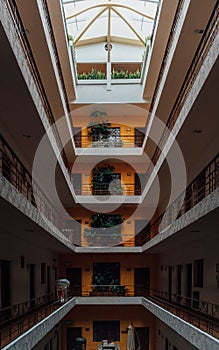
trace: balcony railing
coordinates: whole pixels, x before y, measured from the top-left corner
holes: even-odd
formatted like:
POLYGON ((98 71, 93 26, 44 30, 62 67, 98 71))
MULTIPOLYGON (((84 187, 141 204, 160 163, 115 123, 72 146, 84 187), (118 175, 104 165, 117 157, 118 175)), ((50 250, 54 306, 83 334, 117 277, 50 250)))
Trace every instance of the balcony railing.
POLYGON ((75 145, 76 147, 81 148, 131 148, 142 147, 144 139, 144 136, 136 135, 138 136, 130 135, 120 135, 120 137, 113 138, 115 137, 103 138, 96 136, 92 137, 92 139, 85 135, 80 135, 76 134, 74 137, 75 145))
POLYGON ((81 184, 80 188, 73 184, 74 190, 76 194, 76 195, 101 196, 113 195, 128 196, 141 195, 141 188, 136 188, 135 184, 134 183, 130 183, 126 184, 122 183, 120 186, 120 180, 116 184, 116 179, 115 181, 114 179, 115 183, 113 182, 112 186, 108 183, 102 183, 100 184, 98 183, 90 185, 91 184, 81 184))
POLYGON ((170 312, 186 321, 205 332, 209 333, 214 337, 219 339, 219 304, 215 304, 205 301, 193 298, 183 296, 158 290, 151 290, 150 293, 146 292, 144 296, 164 309, 170 312))
POLYGON ((20 335, 25 332, 39 322, 56 310, 60 305, 57 300, 56 295, 52 294, 47 295, 43 296, 31 300, 5 308, 0 310, 0 348, 5 346, 20 335))
POLYGON ((178 197, 166 211, 160 215, 158 219, 154 223, 153 221, 149 223, 141 234, 141 239, 137 239, 137 245, 140 246, 147 242, 168 226, 173 223, 173 222, 177 216, 177 219, 187 212, 197 204, 203 199, 216 190, 219 186, 219 155, 217 155, 200 173, 190 184, 186 189, 183 203, 181 206, 183 194, 178 197), (165 215, 165 221, 163 221, 164 213, 165 215), (162 221, 162 227, 160 226, 162 221))
MULTIPOLYGON (((205 30, 192 62, 186 76, 176 101, 171 112, 164 131, 157 147, 152 158, 152 162, 149 167, 148 171, 150 171, 157 162, 164 147, 168 139, 170 130, 173 130, 173 128, 192 88, 207 55, 219 30, 218 24, 219 10, 218 12, 219 6, 217 1, 205 30)), ((150 110, 150 115, 152 118, 154 105, 157 98, 158 93, 160 86, 169 57, 173 41, 174 41, 175 33, 178 22, 179 21, 185 0, 182 0, 179 2, 177 14, 174 21, 163 61, 159 75, 155 91, 151 105, 150 110)), ((149 120, 148 118, 147 125, 148 125, 149 120)))
MULTIPOLYGON (((60 303, 56 294, 49 294, 44 296, 43 296, 18 304, 0 310, 0 348, 2 348, 8 344, 22 334, 44 319, 58 309, 62 304, 60 303)), ((70 291, 66 297, 65 302, 71 299, 73 296, 70 291)))
POLYGON ((69 174, 70 174, 70 167, 65 153, 63 149, 63 145, 57 128, 55 122, 51 108, 45 92, 45 90, 33 55, 26 33, 26 31, 19 13, 15 0, 4 0, 14 25, 19 42, 25 58, 25 62, 27 65, 34 81, 37 91, 45 112, 47 118, 49 123, 52 128, 54 137, 61 153, 62 159, 69 174))
POLYGON ((169 311, 174 314, 198 328, 212 335, 217 338, 219 338, 219 304, 214 304, 210 302, 175 294, 153 289, 146 288, 144 285, 135 285, 83 285, 73 286, 71 293, 73 296, 94 297, 132 297, 139 296, 150 300, 164 309, 169 311))
POLYGON ((33 180, 31 175, 21 162, 10 146, 7 143, 4 138, 0 134, 0 173, 28 200, 31 204, 37 208, 42 215, 43 215, 53 224, 60 230, 62 231, 64 224, 63 218, 59 215, 58 211, 54 208, 51 202, 35 181, 33 180))

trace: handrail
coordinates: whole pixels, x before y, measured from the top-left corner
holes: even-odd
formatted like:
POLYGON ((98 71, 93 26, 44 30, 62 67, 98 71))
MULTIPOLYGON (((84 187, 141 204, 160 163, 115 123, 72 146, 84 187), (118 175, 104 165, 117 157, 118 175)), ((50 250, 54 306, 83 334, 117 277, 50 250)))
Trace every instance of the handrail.
POLYGON ((71 291, 72 295, 91 298, 94 297, 143 297, 151 301, 174 314, 219 339, 219 304, 215 304, 202 299, 191 298, 173 293, 167 293, 169 292, 146 287, 145 285, 124 284, 96 285, 92 284, 88 285, 73 285, 71 291))
POLYGON ((64 223, 63 219, 58 212, 53 206, 52 203, 38 185, 32 177, 29 171, 25 167, 17 156, 13 150, 2 136, 0 133, 0 173, 22 194, 31 204, 37 208, 42 215, 43 215, 51 222, 61 231, 64 227, 64 223))
MULTIPOLYGON (((203 62, 207 55, 215 37, 218 31, 218 22, 219 12, 218 10, 219 6, 217 1, 198 47, 194 56, 194 58, 189 68, 176 101, 173 107, 167 122, 165 130, 164 130, 157 147, 152 158, 152 162, 149 167, 148 171, 156 164, 158 160, 163 148, 166 143, 169 136, 169 130, 173 130, 173 128, 177 119, 194 84, 196 78, 202 66, 203 62)), ((160 85, 165 69, 168 59, 170 51, 175 34, 175 29, 179 19, 179 15, 177 15, 174 22, 169 39, 166 50, 164 58, 159 75, 157 83, 151 105, 150 110, 150 115, 153 116, 153 109, 157 96, 160 85)), ((179 4, 179 9, 181 13, 183 5, 185 0, 181 0, 179 4)))
POLYGON ((154 104, 156 100, 160 85, 169 56, 172 44, 173 43, 176 32, 176 29, 180 19, 182 15, 183 7, 185 0, 179 0, 179 1, 176 12, 169 37, 164 55, 163 61, 161 66, 157 82, 152 100, 150 108, 150 113, 152 113, 154 105, 154 104))
POLYGON ((93 196, 98 195, 105 195, 103 196, 110 195, 131 196, 137 195, 137 196, 141 195, 141 186, 136 187, 135 183, 128 183, 124 184, 123 182, 122 185, 119 179, 115 179, 112 184, 112 186, 108 183, 106 183, 78 184, 79 185, 73 183, 73 187, 76 195, 81 195, 85 196, 86 195, 90 196, 93 195, 93 196))
POLYGON ((51 38, 51 41, 53 53, 55 58, 55 62, 56 64, 59 77, 62 88, 62 91, 64 96, 66 107, 69 114, 70 112, 70 111, 67 94, 66 90, 60 61, 57 48, 54 34, 53 30, 50 16, 48 6, 46 0, 41 0, 42 5, 44 12, 44 14, 46 21, 47 26, 49 34, 51 38))
POLYGON ((35 60, 30 46, 22 20, 17 6, 15 0, 5 0, 6 5, 11 17, 14 24, 14 27, 22 49, 24 53, 25 60, 28 66, 31 73, 36 87, 47 117, 49 123, 52 128, 53 134, 61 154, 63 161, 68 172, 70 175, 70 168, 63 146, 58 130, 56 126, 52 111, 48 100, 46 94, 35 60))
POLYGON ((110 137, 110 136, 105 138, 97 135, 98 136, 89 137, 86 135, 80 135, 79 133, 75 135, 74 134, 74 138, 76 147, 81 148, 125 148, 142 147, 145 135, 124 135, 120 134, 119 137, 110 137))
MULTIPOLYGON (((12 306, 8 308, 8 319, 4 322, 0 323, 0 348, 5 346, 32 327, 36 324, 44 319, 56 310, 62 305, 58 301, 58 297, 54 294, 49 294, 49 295, 30 300, 23 303, 12 306), (33 303, 40 300, 41 298, 45 299, 45 303, 33 304, 33 303), (14 310, 18 310, 22 311, 18 314, 14 314, 14 310), (23 310, 23 305, 25 307, 23 310)), ((0 315, 4 313, 5 314, 6 309, 0 310, 0 315)), ((71 297, 71 294, 69 292, 68 301, 71 297)))
POLYGON ((183 193, 168 207, 166 211, 161 214, 154 222, 152 220, 145 228, 141 234, 141 239, 139 239, 137 245, 141 246, 142 245, 157 235, 162 230, 169 226, 173 221, 173 217, 174 219, 177 215, 177 219, 187 212, 203 199, 216 190, 219 186, 219 153, 196 177, 189 185, 186 189, 184 199, 182 204, 183 193), (165 222, 162 221, 165 213, 165 222), (161 221, 162 223, 162 227, 160 227, 161 221))
POLYGON ((47 304, 52 302, 57 301, 57 297, 55 293, 50 293, 36 298, 34 298, 18 304, 12 305, 8 307, 0 309, 0 327, 2 328, 3 326, 8 324, 8 320, 12 321, 12 320, 16 319, 20 316, 33 311, 38 308, 47 305, 47 304))

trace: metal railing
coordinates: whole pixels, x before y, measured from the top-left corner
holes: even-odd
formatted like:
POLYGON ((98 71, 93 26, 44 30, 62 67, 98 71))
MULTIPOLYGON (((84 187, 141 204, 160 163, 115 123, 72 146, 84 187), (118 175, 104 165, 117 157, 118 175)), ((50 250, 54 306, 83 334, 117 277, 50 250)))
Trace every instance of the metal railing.
POLYGON ((106 138, 98 136, 90 137, 83 135, 76 134, 74 137, 75 145, 76 147, 81 148, 131 148, 142 147, 144 139, 144 136, 125 135, 121 135, 118 137, 110 137, 106 138))
MULTIPOLYGON (((181 88, 181 89, 166 124, 167 128, 165 128, 158 145, 156 149, 152 158, 152 162, 149 167, 148 171, 150 171, 157 162, 164 147, 168 139, 169 135, 169 131, 172 130, 184 105, 187 98, 194 84, 196 78, 211 47, 215 37, 217 34, 219 29, 218 24, 219 10, 218 12, 219 6, 217 1, 215 7, 212 13, 194 57, 181 88)), ((181 0, 178 6, 179 9, 176 16, 169 39, 166 50, 164 58, 159 75, 153 98, 150 109, 150 115, 152 116, 153 109, 158 93, 163 76, 167 63, 171 49, 175 34, 175 30, 180 17, 183 6, 185 0, 181 0)))
POLYGON ((74 183, 73 182, 73 187, 76 195, 87 195, 91 196, 102 195, 102 196, 113 195, 128 196, 141 195, 141 188, 135 186, 135 183, 131 183, 125 184, 124 183, 120 184, 120 180, 119 179, 117 184, 115 179, 111 186, 109 183, 103 183, 83 184, 82 183, 80 187, 76 185, 74 187, 74 183))
POLYGON ((25 332, 39 322, 56 310, 56 309, 60 307, 56 294, 51 294, 53 293, 29 300, 25 302, 8 307, 0 310, 0 348, 5 346, 20 335, 25 332))
POLYGON ((41 0, 42 7, 44 11, 44 17, 46 21, 48 32, 50 36, 51 40, 52 48, 58 74, 62 89, 62 91, 64 98, 66 106, 68 113, 70 113, 70 111, 67 94, 66 90, 60 61, 57 48, 54 34, 53 30, 50 16, 48 7, 47 2, 46 0, 41 0))
POLYGON ((46 115, 49 123, 52 128, 53 134, 56 142, 61 153, 62 159, 69 174, 70 174, 70 168, 63 146, 58 130, 56 126, 52 111, 48 100, 46 94, 35 60, 26 34, 26 31, 19 13, 15 0, 5 0, 6 5, 9 13, 12 19, 17 36, 19 40, 20 46, 23 51, 25 59, 25 62, 27 65, 34 81, 38 93, 46 115))
POLYGON ((163 291, 151 289, 150 293, 146 292, 144 296, 148 299, 162 307, 164 309, 174 314, 198 328, 210 334, 216 338, 219 338, 219 304, 214 304, 210 302, 194 298, 190 298, 172 293, 168 293, 167 291, 163 291))
POLYGON ((138 239, 137 245, 140 246, 147 242, 155 236, 161 231, 167 227, 172 224, 177 216, 177 219, 187 212, 203 199, 216 190, 219 186, 219 155, 217 155, 199 174, 189 185, 186 189, 184 199, 182 203, 183 194, 178 197, 165 212, 161 214, 155 222, 151 221, 145 228, 141 233, 141 238, 138 239), (165 221, 163 219, 165 213, 165 221))
POLYGON ((21 194, 34 206, 39 210, 40 214, 44 216, 60 230, 64 229, 64 223, 63 219, 56 209, 53 206, 51 202, 35 181, 33 180, 31 175, 27 169, 24 166, 12 149, 2 136, 0 134, 0 172, 21 194))
POLYGON ((145 285, 122 285, 118 284, 112 285, 113 284, 96 285, 93 284, 89 285, 76 285, 72 287, 71 292, 72 296, 93 297, 114 297, 118 296, 127 297, 134 297, 139 296, 148 299, 158 305, 174 314, 198 328, 212 335, 217 338, 219 338, 219 305, 206 301, 194 298, 187 297, 173 293, 169 293, 166 291, 161 291, 159 290, 146 288, 145 285))

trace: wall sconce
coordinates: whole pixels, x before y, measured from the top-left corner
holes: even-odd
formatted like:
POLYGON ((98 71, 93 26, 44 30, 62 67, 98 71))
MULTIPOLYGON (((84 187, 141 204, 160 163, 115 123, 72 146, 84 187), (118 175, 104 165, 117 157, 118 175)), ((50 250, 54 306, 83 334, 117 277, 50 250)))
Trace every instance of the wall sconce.
POLYGON ((127 176, 131 176, 131 173, 127 173, 127 176))
POLYGON ((129 268, 128 266, 127 271, 129 271, 130 273, 131 269, 130 266, 129 268))
POLYGON ((89 328, 85 328, 85 331, 89 331, 90 329, 89 328))
POLYGON ((85 271, 88 272, 90 271, 90 268, 85 268, 85 271))
POLYGON ((129 134, 131 130, 130 128, 126 128, 126 130, 129 134))
POLYGON ((130 219, 129 221, 128 219, 127 224, 130 225, 131 223, 130 219))
POLYGON ((89 221, 85 221, 85 224, 89 224, 89 221))
POLYGON ((29 268, 29 264, 26 264, 27 271, 29 268))

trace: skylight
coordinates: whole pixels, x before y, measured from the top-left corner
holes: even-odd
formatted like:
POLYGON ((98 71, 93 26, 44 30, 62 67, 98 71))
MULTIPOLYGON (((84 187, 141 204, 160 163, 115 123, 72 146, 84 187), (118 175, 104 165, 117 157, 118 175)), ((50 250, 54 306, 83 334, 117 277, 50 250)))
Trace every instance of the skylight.
POLYGON ((141 61, 145 47, 145 43, 152 33, 153 26, 159 0, 117 0, 113 1, 109 0, 63 0, 63 5, 65 14, 67 29, 69 37, 73 39, 76 52, 76 57, 79 62, 85 62, 87 50, 89 47, 90 61, 103 62, 108 58, 108 61, 133 61, 137 62, 141 61), (124 46, 128 47, 131 57, 127 57, 127 51, 124 58, 124 46), (118 45, 120 45, 121 58, 119 57, 118 45), (113 51, 107 54, 106 51, 113 51), (111 55, 115 56, 113 58, 109 57, 111 55), (117 53, 115 49, 117 46, 117 53))

